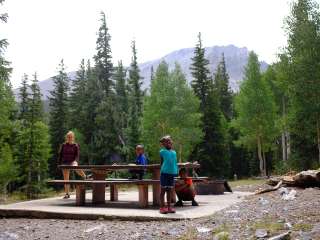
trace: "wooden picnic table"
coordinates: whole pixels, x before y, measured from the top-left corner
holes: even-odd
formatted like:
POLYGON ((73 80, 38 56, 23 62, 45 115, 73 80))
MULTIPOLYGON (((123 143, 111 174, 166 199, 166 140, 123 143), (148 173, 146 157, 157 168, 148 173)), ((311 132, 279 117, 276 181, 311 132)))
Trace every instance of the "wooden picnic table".
MULTIPOLYGON (((86 171, 91 171, 93 180, 97 181, 100 180, 105 180, 107 177, 109 172, 120 170, 146 170, 152 172, 152 180, 160 180, 160 171, 161 165, 159 164, 140 165, 128 164, 113 164, 111 165, 80 165, 76 166, 64 165, 59 165, 59 169, 65 169, 76 170, 80 169, 86 171)), ((106 183, 96 183, 92 185, 92 204, 98 204, 105 203, 105 189, 106 183)), ((153 205, 158 206, 160 203, 160 183, 152 184, 153 194, 153 205)), ((180 168, 195 169, 200 168, 200 164, 196 163, 179 163, 178 166, 180 168)), ((118 191, 116 185, 110 185, 110 189, 111 193, 118 191)))

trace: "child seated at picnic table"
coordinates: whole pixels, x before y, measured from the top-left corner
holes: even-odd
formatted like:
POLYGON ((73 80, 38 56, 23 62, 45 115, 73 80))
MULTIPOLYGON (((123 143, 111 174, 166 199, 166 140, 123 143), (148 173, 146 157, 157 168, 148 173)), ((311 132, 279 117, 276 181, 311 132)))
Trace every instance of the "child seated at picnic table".
POLYGON ((183 206, 183 201, 192 201, 192 206, 198 206, 198 204, 195 200, 195 197, 196 193, 193 185, 192 178, 187 176, 187 172, 185 168, 181 168, 179 172, 179 175, 180 179, 177 179, 175 185, 175 191, 178 198, 178 200, 175 205, 176 206, 183 206))
MULTIPOLYGON (((135 150, 136 154, 136 158, 135 163, 137 165, 147 165, 147 159, 144 153, 144 146, 142 145, 137 145, 135 150)), ((131 179, 137 179, 142 180, 145 173, 145 169, 130 169, 129 171, 131 175, 131 179)))

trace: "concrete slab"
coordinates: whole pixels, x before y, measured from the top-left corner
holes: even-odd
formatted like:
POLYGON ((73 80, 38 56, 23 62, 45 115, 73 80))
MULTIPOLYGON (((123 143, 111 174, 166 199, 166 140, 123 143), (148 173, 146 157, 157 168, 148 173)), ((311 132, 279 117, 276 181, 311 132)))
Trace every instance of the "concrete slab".
MULTIPOLYGON (((241 202, 245 196, 252 194, 250 193, 241 192, 227 193, 223 195, 198 195, 196 198, 199 204, 199 207, 192 207, 190 203, 181 208, 176 208, 176 214, 160 214, 158 208, 150 206, 149 208, 143 209, 139 208, 137 200, 138 198, 138 192, 132 190, 130 191, 119 191, 119 202, 114 202, 106 201, 106 204, 96 206, 92 206, 91 201, 91 193, 86 194, 87 205, 80 207, 75 205, 75 195, 71 195, 71 199, 63 199, 59 197, 36 200, 4 205, 0 205, 0 216, 5 217, 57 218, 70 219, 108 219, 131 220, 139 221, 156 220, 175 220, 192 219, 204 217, 211 215, 216 212, 237 203, 241 202)), ((149 203, 152 204, 152 192, 149 190, 149 203)), ((110 199, 109 194, 106 194, 106 199, 110 199)))

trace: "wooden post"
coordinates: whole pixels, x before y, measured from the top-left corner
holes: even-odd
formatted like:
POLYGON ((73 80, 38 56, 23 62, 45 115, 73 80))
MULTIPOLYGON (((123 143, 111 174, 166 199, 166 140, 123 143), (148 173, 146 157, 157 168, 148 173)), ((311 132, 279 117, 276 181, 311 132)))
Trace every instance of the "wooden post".
POLYGON ((85 185, 79 184, 80 185, 76 185, 76 204, 77 206, 81 206, 85 205, 85 196, 86 192, 85 185))
POLYGON ((146 184, 140 184, 139 186, 138 184, 139 194, 139 206, 142 208, 146 208, 148 205, 148 185, 146 184))
POLYGON ((111 184, 110 187, 110 201, 118 201, 118 186, 115 184, 111 184))
MULTIPOLYGON (((95 204, 104 204, 105 202, 105 184, 103 183, 98 183, 92 185, 92 203, 95 204)), ((93 173, 93 180, 105 180, 106 176, 106 171, 102 170, 94 170, 93 173)))
MULTIPOLYGON (((160 183, 158 184, 153 184, 152 189, 153 187, 153 205, 155 206, 159 206, 160 204, 160 191, 161 193, 160 183)), ((160 180, 160 168, 155 168, 157 169, 153 169, 152 174, 152 179, 155 180, 160 180)))

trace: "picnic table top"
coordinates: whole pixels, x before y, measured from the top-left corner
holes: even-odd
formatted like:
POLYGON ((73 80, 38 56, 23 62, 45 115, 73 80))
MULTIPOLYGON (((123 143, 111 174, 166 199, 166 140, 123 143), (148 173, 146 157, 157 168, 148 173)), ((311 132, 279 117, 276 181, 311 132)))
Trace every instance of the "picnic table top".
MULTIPOLYGON (((64 169, 79 169, 98 170, 112 170, 131 169, 151 169, 149 170, 156 169, 160 169, 161 165, 159 164, 138 165, 134 164, 113 164, 111 165, 80 165, 76 166, 68 165, 59 165, 59 168, 64 169)), ((179 168, 180 167, 187 168, 200 168, 200 164, 196 163, 178 163, 179 168)))

